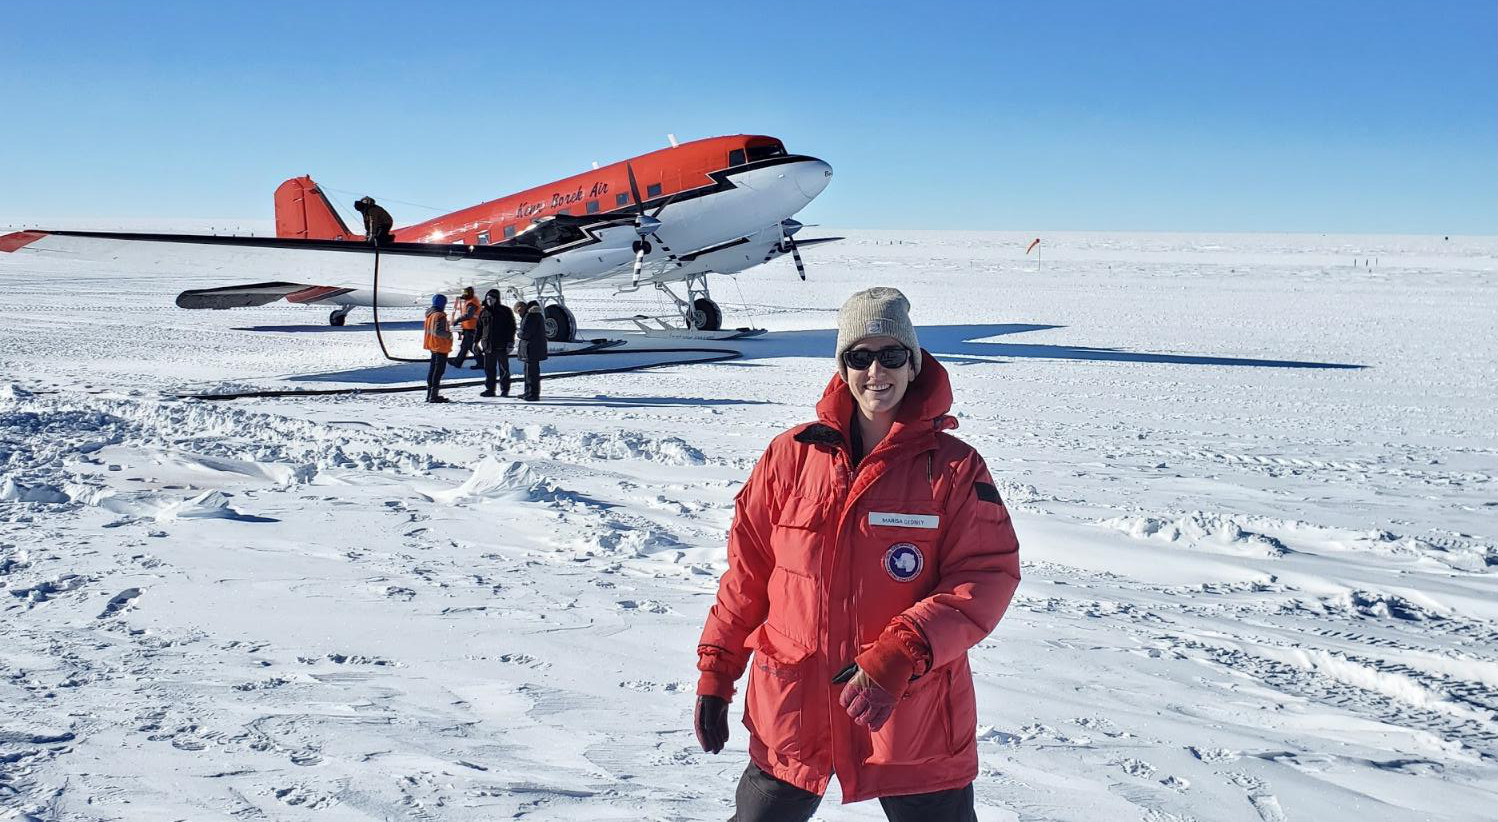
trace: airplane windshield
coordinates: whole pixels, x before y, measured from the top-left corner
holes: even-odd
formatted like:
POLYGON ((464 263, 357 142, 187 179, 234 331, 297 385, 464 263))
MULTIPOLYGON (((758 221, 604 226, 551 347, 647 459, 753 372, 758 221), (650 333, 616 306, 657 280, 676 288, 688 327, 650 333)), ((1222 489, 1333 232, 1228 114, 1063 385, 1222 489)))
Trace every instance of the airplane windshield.
POLYGON ((750 142, 747 148, 747 159, 751 162, 786 155, 787 153, 782 143, 777 140, 768 140, 760 142, 750 142))
POLYGON ((514 237, 504 242, 505 245, 523 245, 532 247, 543 251, 584 239, 585 235, 581 229, 569 222, 559 221, 550 217, 544 217, 534 222, 514 237))

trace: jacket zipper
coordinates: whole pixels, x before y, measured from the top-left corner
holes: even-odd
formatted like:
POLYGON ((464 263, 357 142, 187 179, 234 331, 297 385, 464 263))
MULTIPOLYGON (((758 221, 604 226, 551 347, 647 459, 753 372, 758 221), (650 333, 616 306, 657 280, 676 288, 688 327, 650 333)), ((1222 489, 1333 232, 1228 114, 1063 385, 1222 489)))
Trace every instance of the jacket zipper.
MULTIPOLYGON (((828 555, 829 559, 826 578, 831 580, 836 567, 839 537, 841 533, 844 508, 850 495, 853 480, 850 461, 845 450, 839 447, 835 449, 835 458, 839 480, 837 491, 837 507, 835 523, 828 555)), ((829 690, 829 698, 822 701, 827 708, 827 724, 830 760, 828 771, 829 775, 837 773, 838 747, 837 741, 838 735, 833 726, 833 712, 840 709, 840 705, 831 701, 830 696, 835 691, 829 690)), ((830 625, 831 596, 823 597, 823 623, 828 629, 828 636, 831 637, 830 625)), ((825 673, 830 679, 831 665, 825 673)))

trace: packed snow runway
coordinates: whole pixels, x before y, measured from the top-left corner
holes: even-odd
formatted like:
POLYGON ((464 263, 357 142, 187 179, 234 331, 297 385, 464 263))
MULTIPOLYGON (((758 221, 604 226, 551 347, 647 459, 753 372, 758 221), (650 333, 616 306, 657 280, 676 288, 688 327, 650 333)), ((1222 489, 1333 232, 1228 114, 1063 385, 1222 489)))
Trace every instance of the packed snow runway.
MULTIPOLYGON (((808 283, 785 261, 711 282, 728 324, 768 327, 735 361, 547 382, 541 403, 480 399, 474 386, 435 409, 417 393, 202 402, 176 394, 271 388, 365 388, 420 380, 422 368, 383 361, 365 309, 331 329, 323 311, 286 305, 210 313, 174 309, 176 292, 221 284, 211 276, 0 253, 0 812, 16 818, 87 820, 239 819, 688 820, 728 818, 748 734, 738 723, 723 755, 702 754, 691 732, 696 637, 716 588, 735 491, 773 434, 806 419, 830 376, 836 307, 857 288, 892 284, 909 295, 922 342, 951 372, 960 436, 983 452, 1016 523, 1025 575, 1008 616, 972 654, 980 710, 981 820, 1473 820, 1489 818, 1498 794, 1498 250, 1494 238, 1046 234, 1043 271, 1022 250, 1032 235, 944 232, 847 232, 849 240, 807 251, 808 283)), ((569 293, 582 327, 620 335, 630 326, 602 319, 670 309, 645 289, 635 294, 569 293)), ((392 353, 419 356, 418 312, 384 311, 392 353)), ((877 803, 840 806, 834 785, 819 820, 882 820, 877 803)))

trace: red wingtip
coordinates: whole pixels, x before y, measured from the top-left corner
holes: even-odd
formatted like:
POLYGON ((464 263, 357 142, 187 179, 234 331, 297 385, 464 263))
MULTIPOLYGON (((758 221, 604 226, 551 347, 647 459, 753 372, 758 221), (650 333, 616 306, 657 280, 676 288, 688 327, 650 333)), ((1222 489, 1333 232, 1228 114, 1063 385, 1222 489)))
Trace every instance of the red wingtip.
POLYGON ((20 231, 0 236, 0 252, 13 252, 47 236, 47 232, 33 231, 20 231))

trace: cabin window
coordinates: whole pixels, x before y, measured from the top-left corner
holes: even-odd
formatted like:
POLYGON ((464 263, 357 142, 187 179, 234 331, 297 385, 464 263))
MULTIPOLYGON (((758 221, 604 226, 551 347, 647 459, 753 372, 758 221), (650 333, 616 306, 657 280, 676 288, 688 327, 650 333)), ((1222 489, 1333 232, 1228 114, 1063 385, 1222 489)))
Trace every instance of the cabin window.
POLYGON ((654 198, 660 196, 662 193, 662 184, 658 183, 648 185, 647 190, 647 198, 654 198))
POLYGON ((730 151, 728 165, 732 167, 744 165, 746 162, 744 149, 735 149, 730 151))
POLYGON ((591 200, 586 202, 585 208, 587 214, 592 214, 596 213, 600 210, 600 206, 598 200, 591 200))
POLYGON ((747 148, 747 160, 752 162, 780 156, 785 156, 786 152, 782 143, 777 140, 771 140, 755 144, 751 143, 747 148))
POLYGON ((556 212, 560 215, 571 215, 571 208, 566 208, 556 212))
POLYGON ((476 245, 486 245, 490 244, 490 235, 488 231, 480 232, 477 236, 476 245))
POLYGON ((618 193, 616 196, 616 207, 621 207, 626 206, 629 202, 629 193, 618 193))
POLYGON ((513 224, 504 226, 503 231, 503 235, 506 240, 514 237, 516 233, 516 226, 513 224))

